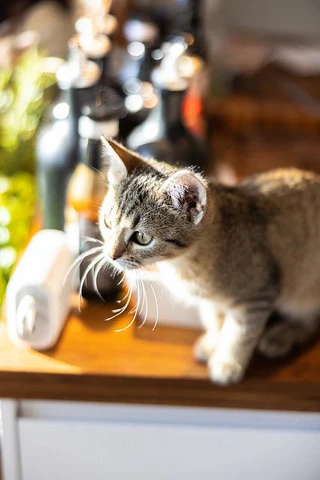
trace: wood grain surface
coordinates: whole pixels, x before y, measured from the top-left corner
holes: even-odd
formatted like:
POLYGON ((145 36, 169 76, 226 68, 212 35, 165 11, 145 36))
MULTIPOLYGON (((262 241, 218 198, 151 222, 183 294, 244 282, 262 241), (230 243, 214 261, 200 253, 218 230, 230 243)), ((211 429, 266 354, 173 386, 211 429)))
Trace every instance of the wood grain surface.
POLYGON ((0 397, 90 401, 218 407, 308 411, 320 411, 320 342, 316 342, 294 357, 282 362, 269 362, 258 357, 254 358, 246 379, 239 385, 228 387, 218 387, 209 382, 205 366, 197 364, 192 355, 192 346, 199 332, 192 330, 158 326, 154 332, 148 324, 139 329, 137 324, 124 332, 118 333, 114 330, 130 323, 130 316, 124 315, 117 321, 105 322, 115 304, 87 304, 81 314, 74 309, 71 313, 56 348, 43 352, 21 349, 12 345, 8 339, 5 326, 1 331, 0 340, 0 397))

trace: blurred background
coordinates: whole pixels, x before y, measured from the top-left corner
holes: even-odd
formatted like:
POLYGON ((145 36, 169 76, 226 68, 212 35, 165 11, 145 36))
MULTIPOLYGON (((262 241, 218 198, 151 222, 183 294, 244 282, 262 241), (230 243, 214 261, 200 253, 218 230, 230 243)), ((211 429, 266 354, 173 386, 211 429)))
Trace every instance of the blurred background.
MULTIPOLYGON (((224 406, 228 396, 218 395, 211 389, 204 366, 197 365, 190 352, 198 331, 171 327, 199 327, 197 310, 180 306, 174 310, 169 291, 165 294, 147 274, 143 288, 146 299, 131 309, 129 303, 134 286, 126 279, 130 294, 119 300, 124 281, 106 268, 98 225, 98 211, 107 189, 101 157, 101 135, 118 140, 141 154, 181 166, 192 166, 226 184, 235 184, 248 175, 277 167, 293 166, 320 172, 320 0, 21 0, 0 0, 0 325, 2 346, 1 371, 12 373, 13 380, 4 381, 2 395, 12 397, 12 389, 17 383, 15 398, 24 395, 25 372, 58 372, 57 379, 52 375, 54 398, 58 398, 60 375, 70 369, 72 381, 62 380, 62 399, 68 399, 63 389, 73 385, 75 371, 86 373, 74 399, 89 399, 86 375, 94 374, 98 392, 115 390, 122 403, 121 390, 111 375, 138 378, 139 384, 132 383, 133 398, 139 398, 140 378, 151 378, 150 403, 162 403, 166 389, 162 382, 154 394, 154 378, 169 379, 169 403, 195 392, 190 405, 224 406), (129 329, 123 337, 115 333, 130 328, 137 316, 141 326, 150 321, 152 328, 140 330, 129 329), (47 352, 18 351, 11 343, 47 352), (84 303, 73 295, 76 286, 84 294, 84 303), (3 318, 5 310, 10 342, 6 340, 3 318), (68 327, 56 348, 56 343, 68 317, 68 327), (104 321, 107 315, 116 320, 118 329, 104 321), (73 276, 66 275, 79 254, 73 276), (154 333, 158 319, 165 328, 154 333), (182 394, 180 379, 188 381, 182 394), (75 313, 75 305, 84 307, 82 313, 75 313)), ((263 382, 275 378, 275 385, 280 385, 279 403, 270 403, 270 394, 278 388, 261 382, 259 362, 255 376, 261 397, 256 408, 283 409, 296 399, 298 410, 319 410, 316 396, 319 356, 315 350, 314 356, 293 366, 275 373, 262 366, 263 382), (305 378, 310 388, 301 387, 298 381, 305 378)), ((67 422, 52 450, 48 432, 39 435, 30 430, 25 443, 30 454, 30 478, 63 478, 53 473, 55 464, 64 468, 65 457, 51 454, 59 446, 68 453, 69 447, 85 437, 90 448, 76 449, 77 477, 88 478, 79 461, 91 452, 96 472, 95 436, 79 435, 67 422), (45 473, 37 468, 39 458, 45 473), (47 469, 47 458, 54 464, 47 469)), ((300 478, 318 478, 316 448, 318 437, 311 443, 296 436, 297 446, 291 449, 285 437, 271 437, 268 417, 260 425, 268 425, 268 432, 261 430, 257 469, 269 479, 285 461, 276 456, 288 445, 287 463, 294 470, 296 461, 306 458, 300 478), (271 470, 260 468, 263 458, 271 470), (316 473, 308 477, 306 466, 316 473)), ((220 455, 237 435, 238 427, 224 441, 219 438, 212 451, 216 456, 213 463, 238 472, 237 465, 246 470, 239 448, 253 459, 256 443, 254 435, 248 450, 246 436, 234 442, 234 457, 220 455)), ((20 445, 14 457, 12 448, 13 410, 10 401, 1 406, 7 438, 6 480, 21 478, 12 474, 17 469, 20 445)), ((237 403, 233 403, 237 389, 231 390, 231 406, 251 408, 256 394, 246 383, 237 403), (243 402, 247 392, 250 402, 243 402)), ((187 448, 178 458, 192 460, 199 446, 197 436, 183 434, 187 448)), ((42 387, 43 377, 31 384, 30 398, 51 398, 42 387)), ((176 438, 171 432, 163 439, 164 451, 169 452, 176 438)), ((122 443, 114 460, 117 470, 123 464, 122 443)), ((141 446, 134 436, 129 449, 141 456, 141 446)), ((67 414, 61 412, 59 419, 77 415, 74 401, 67 414)), ((98 438, 98 456, 105 457, 104 444, 98 438)), ((94 403, 92 417, 96 420, 97 407, 94 403)), ((278 430, 279 417, 271 424, 278 430)))
MULTIPOLYGON (((73 251, 80 254, 89 247, 81 240, 83 236, 99 238, 96 224, 98 208, 106 190, 100 175, 99 141, 100 133, 115 138, 143 154, 180 165, 196 165, 201 171, 215 175, 223 182, 231 184, 252 173, 276 167, 292 165, 318 171, 319 139, 320 60, 319 37, 320 2, 296 0, 271 1, 253 0, 152 0, 61 0, 57 1, 25 0, 1 1, 0 9, 0 307, 3 303, 6 286, 16 260, 34 229, 56 229, 67 232, 73 251)), ((107 294, 113 289, 108 283, 105 287, 107 294)))

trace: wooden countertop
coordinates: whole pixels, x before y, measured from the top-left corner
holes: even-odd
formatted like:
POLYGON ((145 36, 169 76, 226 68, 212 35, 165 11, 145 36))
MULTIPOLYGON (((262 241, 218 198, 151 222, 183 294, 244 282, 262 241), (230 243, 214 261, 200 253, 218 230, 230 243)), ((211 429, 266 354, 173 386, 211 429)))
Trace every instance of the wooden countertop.
POLYGON ((245 380, 239 385, 228 387, 218 387, 208 381, 206 368, 196 363, 192 354, 192 346, 199 332, 186 329, 159 327, 153 332, 148 325, 139 330, 136 326, 117 334, 115 329, 125 325, 131 320, 125 315, 118 321, 104 322, 114 305, 93 304, 86 306, 80 315, 75 309, 70 315, 59 342, 55 348, 43 353, 16 348, 8 340, 5 326, 0 332, 0 397, 91 401, 214 407, 309 411, 320 411, 320 345, 319 341, 295 357, 283 362, 270 362, 256 357, 245 380))

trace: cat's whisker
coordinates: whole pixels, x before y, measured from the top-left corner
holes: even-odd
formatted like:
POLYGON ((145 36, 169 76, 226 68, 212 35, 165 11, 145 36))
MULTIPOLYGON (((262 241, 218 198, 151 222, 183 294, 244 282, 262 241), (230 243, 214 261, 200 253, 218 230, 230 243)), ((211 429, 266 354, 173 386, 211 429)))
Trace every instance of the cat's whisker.
POLYGON ((174 309, 176 308, 176 304, 173 299, 171 291, 162 284, 162 288, 160 301, 161 301, 165 293, 168 298, 169 298, 172 308, 174 309))
POLYGON ((133 308, 128 312, 131 314, 135 313, 135 311, 139 308, 140 300, 140 288, 138 279, 137 274, 137 272, 135 272, 135 280, 136 288, 137 298, 137 302, 135 306, 133 306, 133 308))
POLYGON ((113 271, 111 275, 114 280, 116 276, 122 273, 122 271, 114 266, 115 265, 112 265, 113 269, 113 271))
POLYGON ((152 278, 150 281, 149 271, 148 273, 146 269, 145 272, 149 279, 149 286, 151 290, 155 301, 156 311, 156 318, 155 323, 152 329, 152 331, 154 331, 158 324, 159 318, 159 309, 158 300, 153 286, 151 282, 152 282, 152 278))
POLYGON ((83 253, 77 257, 68 270, 64 278, 63 282, 63 286, 64 286, 68 277, 74 268, 80 263, 87 257, 94 254, 99 252, 102 251, 102 247, 94 247, 89 250, 83 253))
POLYGON ((103 180, 105 186, 108 186, 108 181, 106 176, 104 175, 103 174, 101 171, 92 166, 90 166, 91 169, 95 171, 99 174, 100 174, 103 180))
MULTIPOLYGON (((101 206, 101 202, 97 202, 91 201, 90 204, 94 206, 96 206, 100 208, 101 208, 102 204, 101 206)), ((98 222, 95 223, 98 225, 98 222)))
POLYGON ((99 297, 104 303, 105 301, 105 300, 100 293, 98 286, 98 276, 106 262, 106 258, 104 256, 95 266, 95 268, 93 276, 93 286, 95 291, 99 297))
POLYGON ((129 294, 126 304, 114 315, 105 319, 105 321, 109 321, 117 317, 123 313, 127 308, 130 302, 132 294, 133 288, 131 285, 128 292, 129 294))
POLYGON ((145 298, 143 288, 142 280, 140 276, 138 275, 138 271, 137 274, 138 281, 140 285, 140 291, 142 299, 141 307, 139 313, 139 315, 141 315, 145 306, 145 298))
POLYGON ((150 284, 155 301, 156 309, 156 318, 155 323, 152 329, 153 331, 157 327, 159 319, 159 309, 157 297, 153 286, 150 284))
POLYGON ((79 312, 81 312, 81 308, 82 294, 83 287, 86 279, 90 271, 96 264, 100 262, 100 261, 104 256, 104 254, 102 253, 92 260, 85 270, 83 274, 82 278, 80 282, 79 291, 78 304, 78 308, 79 312))
POLYGON ((148 300, 144 283, 142 276, 140 276, 140 271, 139 274, 142 288, 143 296, 143 304, 140 313, 141 314, 143 310, 144 307, 145 309, 144 318, 142 322, 138 327, 139 329, 143 327, 147 319, 148 315, 148 300))
POLYGON ((120 329, 115 330, 116 333, 118 333, 122 332, 126 330, 132 326, 136 318, 137 314, 137 310, 136 310, 133 318, 129 324, 127 326, 120 329))
POLYGON ((81 239, 84 239, 84 243, 92 242, 94 243, 98 243, 102 245, 103 245, 104 242, 103 242, 99 239, 93 237, 87 236, 82 236, 81 239))
MULTIPOLYGON (((117 300, 116 303, 121 303, 125 301, 125 300, 128 296, 130 292, 130 287, 128 291, 126 294, 121 300, 117 300)), ((121 308, 113 310, 111 311, 114 313, 116 313, 122 309, 124 307, 121 307, 121 308)))
POLYGON ((136 318, 138 314, 140 298, 139 295, 139 283, 137 283, 138 299, 137 304, 136 306, 134 315, 132 319, 128 325, 120 329, 115 330, 116 333, 119 333, 124 331, 128 329, 132 326, 135 321, 136 318))
POLYGON ((146 289, 143 279, 142 282, 144 293, 146 305, 146 309, 144 319, 141 326, 143 326, 146 322, 148 318, 149 310, 148 295, 147 297, 146 289))
POLYGON ((118 309, 114 309, 113 308, 112 313, 119 314, 124 312, 125 308, 125 306, 122 307, 118 309))

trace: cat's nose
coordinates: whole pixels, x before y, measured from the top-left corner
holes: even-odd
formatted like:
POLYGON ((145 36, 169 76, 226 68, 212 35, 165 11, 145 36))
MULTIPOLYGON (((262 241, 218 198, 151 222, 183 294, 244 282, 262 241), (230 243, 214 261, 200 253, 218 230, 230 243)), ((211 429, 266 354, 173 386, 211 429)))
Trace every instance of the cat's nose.
POLYGON ((111 259, 112 260, 116 260, 120 258, 121 256, 122 255, 116 252, 109 252, 109 256, 111 259))
POLYGON ((124 245, 118 241, 114 242, 110 242, 106 249, 107 253, 111 260, 117 260, 123 256, 124 250, 124 245))

